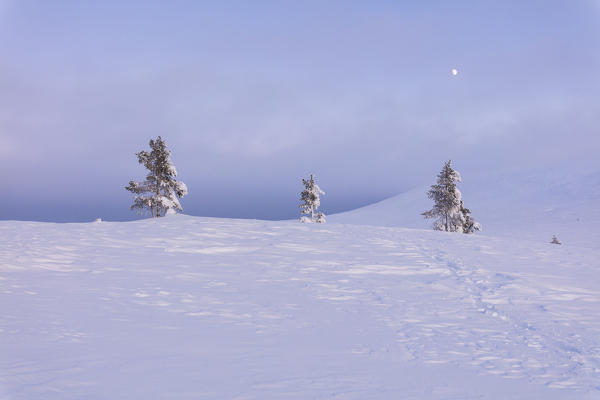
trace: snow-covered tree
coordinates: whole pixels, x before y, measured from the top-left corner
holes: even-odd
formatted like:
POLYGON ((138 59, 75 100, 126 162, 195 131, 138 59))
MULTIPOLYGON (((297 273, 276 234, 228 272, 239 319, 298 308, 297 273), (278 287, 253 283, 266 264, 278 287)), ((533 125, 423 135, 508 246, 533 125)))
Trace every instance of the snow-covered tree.
POLYGON ((462 232, 467 234, 472 233, 476 230, 479 231, 482 229, 481 224, 473 219, 470 215, 470 210, 464 207, 461 199, 461 205, 460 210, 463 216, 464 221, 463 223, 462 232))
POLYGON ((170 159, 170 152, 167 148, 166 142, 160 136, 155 140, 151 139, 149 143, 151 152, 143 151, 136 153, 139 162, 149 171, 145 181, 140 182, 130 181, 128 186, 125 189, 135 194, 133 204, 130 210, 136 210, 141 214, 147 209, 153 217, 158 217, 177 212, 183 210, 178 199, 187 194, 187 186, 181 181, 176 181, 177 172, 173 164, 170 159))
POLYGON ((300 219, 301 222, 313 222, 322 223, 326 222, 325 214, 321 212, 317 212, 317 210, 320 205, 320 195, 325 194, 315 182, 313 174, 311 174, 309 179, 301 179, 306 189, 301 194, 301 199, 302 203, 300 206, 302 215, 300 219))
POLYGON ((557 237, 556 235, 553 235, 552 241, 549 243, 561 245, 562 243, 557 237))
POLYGON ((319 211, 316 215, 315 218, 315 222, 320 223, 325 223, 326 221, 326 217, 324 213, 319 211))
POLYGON ((461 177, 458 171, 454 170, 451 165, 451 159, 444 166, 438 176, 437 183, 431 186, 431 189, 427 193, 428 197, 434 201, 434 205, 432 209, 423 213, 426 219, 434 218, 433 229, 453 232, 471 233, 475 230, 481 230, 481 225, 470 216, 470 210, 464 207, 461 193, 457 188, 456 183, 461 182, 461 177))

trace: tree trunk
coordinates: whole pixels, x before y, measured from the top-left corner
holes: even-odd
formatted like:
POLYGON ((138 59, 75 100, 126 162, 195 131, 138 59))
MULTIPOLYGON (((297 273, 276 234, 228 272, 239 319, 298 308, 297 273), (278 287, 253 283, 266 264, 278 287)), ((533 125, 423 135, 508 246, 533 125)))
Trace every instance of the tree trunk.
MULTIPOLYGON (((160 195, 160 181, 158 177, 158 174, 159 173, 155 172, 156 180, 156 200, 157 202, 160 195)), ((155 216, 156 218, 160 217, 160 209, 158 205, 158 204, 154 207, 156 207, 155 216)))

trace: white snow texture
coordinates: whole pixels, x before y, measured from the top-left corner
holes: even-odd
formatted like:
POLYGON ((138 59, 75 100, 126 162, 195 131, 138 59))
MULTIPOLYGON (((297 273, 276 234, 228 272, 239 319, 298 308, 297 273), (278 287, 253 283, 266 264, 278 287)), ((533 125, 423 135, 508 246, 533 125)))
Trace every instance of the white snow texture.
POLYGON ((409 193, 354 212, 330 216, 327 225, 192 217, 181 215, 123 223, 112 222, 65 224, 0 221, 0 399, 538 399, 600 399, 600 264, 598 202, 600 185, 588 183, 600 174, 591 174, 584 181, 562 181, 535 191, 537 198, 532 203, 527 179, 517 181, 518 189, 493 203, 495 192, 480 193, 466 188, 462 191, 475 218, 481 220, 487 231, 471 235, 370 224, 430 224, 418 214, 431 207, 423 189, 416 195, 409 193), (549 243, 554 233, 564 242, 561 246, 549 243))

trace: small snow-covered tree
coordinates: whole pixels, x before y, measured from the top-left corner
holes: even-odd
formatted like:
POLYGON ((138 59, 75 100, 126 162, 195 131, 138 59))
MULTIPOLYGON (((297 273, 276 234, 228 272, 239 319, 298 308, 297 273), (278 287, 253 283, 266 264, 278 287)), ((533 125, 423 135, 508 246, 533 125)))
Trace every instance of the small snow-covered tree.
POLYGON ((325 194, 320 188, 315 181, 313 174, 311 174, 309 179, 301 179, 306 189, 301 194, 301 198, 302 204, 300 204, 301 212, 302 215, 300 219, 301 222, 312 222, 323 223, 326 221, 325 214, 321 212, 317 212, 317 210, 320 205, 320 195, 325 194))
POLYGON ((326 217, 324 213, 319 211, 316 215, 315 218, 315 222, 320 223, 325 223, 326 221, 326 217))
POLYGON ((166 142, 159 136, 156 140, 151 139, 149 143, 151 150, 150 152, 142 151, 136 154, 138 158, 138 162, 143 165, 148 171, 145 181, 140 182, 130 181, 128 186, 125 189, 135 194, 133 204, 130 210, 136 210, 141 214, 147 209, 153 217, 158 217, 177 212, 183 210, 178 199, 187 194, 187 186, 181 181, 176 181, 177 172, 173 164, 170 159, 170 152, 167 148, 166 142))
POLYGON ((460 210, 463 216, 464 221, 463 223, 462 232, 466 234, 472 233, 476 230, 479 231, 482 229, 481 224, 473 219, 470 215, 470 210, 464 207, 461 199, 461 205, 460 210))
POLYGON ((561 245, 562 243, 557 237, 556 235, 553 235, 552 241, 549 243, 561 245))
POLYGON ((433 229, 453 232, 471 233, 475 230, 481 230, 481 225, 474 220, 470 215, 470 210, 464 207, 461 193, 457 188, 456 183, 461 182, 461 177, 458 171, 454 170, 451 165, 451 160, 448 160, 438 175, 437 183, 431 186, 431 189, 427 193, 428 197, 434 201, 434 207, 430 210, 422 213, 427 219, 434 218, 433 229))

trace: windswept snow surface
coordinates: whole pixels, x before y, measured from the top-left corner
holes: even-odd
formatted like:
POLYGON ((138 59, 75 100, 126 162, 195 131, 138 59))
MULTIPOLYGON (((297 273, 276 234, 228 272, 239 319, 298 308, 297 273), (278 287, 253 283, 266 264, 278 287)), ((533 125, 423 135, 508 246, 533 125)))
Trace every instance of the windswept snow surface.
POLYGON ((385 227, 199 218, 179 215, 160 219, 121 223, 56 224, 0 221, 0 399, 564 399, 600 399, 600 249, 573 244, 555 245, 544 242, 385 227))

